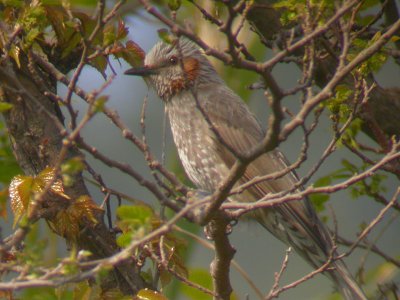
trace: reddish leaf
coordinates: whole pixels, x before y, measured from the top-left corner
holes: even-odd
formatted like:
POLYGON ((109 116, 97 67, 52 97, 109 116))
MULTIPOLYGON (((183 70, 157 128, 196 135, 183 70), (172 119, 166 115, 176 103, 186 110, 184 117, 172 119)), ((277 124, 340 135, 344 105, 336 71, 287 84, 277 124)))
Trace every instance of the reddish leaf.
POLYGON ((96 203, 94 202, 90 196, 86 195, 84 195, 75 200, 73 204, 68 208, 68 213, 72 215, 78 221, 82 219, 84 217, 88 220, 95 224, 97 223, 97 221, 95 217, 94 211, 101 211, 102 209, 98 207, 96 203))
POLYGON ((120 40, 124 38, 128 35, 129 31, 128 27, 126 27, 124 22, 121 18, 118 23, 117 39, 118 40, 120 40))
POLYGON ((136 53, 137 56, 143 60, 144 60, 145 56, 145 52, 144 51, 138 44, 131 40, 130 40, 126 42, 126 49, 129 51, 136 53))
POLYGON ((78 236, 79 232, 78 220, 75 219, 72 215, 68 214, 67 210, 62 210, 58 212, 56 216, 53 220, 48 222, 49 225, 53 231, 57 233, 57 234, 66 238, 70 241, 75 241, 78 236))
POLYGON ((98 223, 93 212, 100 209, 92 199, 87 195, 80 197, 72 202, 70 206, 67 209, 59 211, 56 216, 52 221, 48 221, 50 226, 57 234, 67 238, 71 242, 75 241, 79 234, 79 225, 82 221, 83 217, 94 224, 98 223))
POLYGON ((137 44, 131 40, 130 40, 126 42, 126 44, 125 49, 127 50, 122 53, 122 56, 127 62, 133 66, 135 66, 142 65, 144 61, 145 55, 145 53, 143 49, 137 44))

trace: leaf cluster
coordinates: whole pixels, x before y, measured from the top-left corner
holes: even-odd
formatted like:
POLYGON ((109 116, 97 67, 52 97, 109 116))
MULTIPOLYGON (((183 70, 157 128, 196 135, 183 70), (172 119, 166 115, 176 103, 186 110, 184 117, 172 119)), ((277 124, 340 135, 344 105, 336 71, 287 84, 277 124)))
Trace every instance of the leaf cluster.
MULTIPOLYGON (((162 286, 166 285, 171 281, 172 277, 171 271, 184 278, 188 278, 188 272, 185 266, 183 258, 183 254, 186 244, 182 239, 178 238, 174 232, 171 231, 161 236, 153 239, 151 241, 141 245, 138 249, 136 255, 141 258, 143 266, 146 260, 150 259, 156 267, 158 273, 159 273, 162 286)), ((163 226, 163 222, 154 212, 150 207, 143 205, 137 205, 133 206, 121 206, 117 208, 118 226, 123 232, 117 239, 118 244, 122 247, 127 247, 134 241, 138 241, 153 231, 163 226)), ((150 269, 146 273, 146 277, 151 279, 155 276, 150 269)))
POLYGON ((77 58, 86 46, 87 50, 87 62, 104 75, 108 62, 107 58, 110 54, 117 58, 122 58, 132 65, 137 65, 142 63, 144 56, 143 50, 132 41, 125 41, 128 34, 128 29, 123 21, 113 22, 107 22, 97 31, 98 21, 95 16, 89 15, 77 5, 74 5, 67 1, 35 1, 25 6, 23 1, 4 1, 4 8, 0 13, 0 19, 5 21, 12 28, 16 28, 17 35, 12 38, 16 40, 10 40, 10 36, 3 33, 0 42, 0 49, 7 47, 6 50, 20 68, 21 64, 20 54, 31 49, 52 61, 60 70, 71 70, 78 62, 77 58), (6 42, 2 45, 1 40, 6 42))
MULTIPOLYGON (((374 197, 379 194, 384 192, 387 190, 385 183, 387 176, 384 174, 376 172, 373 176, 360 180, 349 188, 348 191, 353 199, 357 199, 363 196, 370 196, 374 197)), ((346 180, 361 172, 365 171, 370 166, 364 163, 360 166, 358 166, 346 159, 341 160, 342 168, 334 171, 329 174, 318 179, 313 185, 315 187, 329 187, 337 181, 340 180, 346 180)), ((310 195, 310 198, 317 211, 320 212, 325 210, 325 205, 330 198, 330 194, 317 193, 310 195)))
MULTIPOLYGON (((76 199, 72 199, 64 193, 64 185, 61 179, 58 179, 53 168, 49 167, 40 172, 37 176, 28 176, 18 175, 13 178, 10 184, 9 193, 11 206, 14 216, 14 226, 21 220, 25 220, 35 214, 34 210, 38 208, 37 201, 42 201, 45 194, 49 197, 62 199, 66 202, 65 209, 59 209, 54 216, 49 216, 47 220, 51 228, 59 235, 65 237, 70 241, 75 241, 79 234, 79 225, 85 220, 94 225, 97 222, 93 212, 99 209, 92 199, 87 194, 76 199)), ((23 221, 20 226, 24 225, 23 221)))

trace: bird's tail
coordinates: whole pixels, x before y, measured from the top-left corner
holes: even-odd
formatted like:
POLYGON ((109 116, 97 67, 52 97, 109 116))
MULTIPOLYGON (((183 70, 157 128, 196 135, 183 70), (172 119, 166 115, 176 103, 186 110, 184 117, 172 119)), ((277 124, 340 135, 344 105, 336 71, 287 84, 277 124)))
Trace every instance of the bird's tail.
MULTIPOLYGON (((305 226, 301 227, 297 224, 303 224, 308 225, 307 220, 302 222, 285 222, 288 218, 278 219, 292 207, 286 208, 289 206, 284 204, 276 207, 275 212, 280 210, 284 213, 276 214, 270 213, 266 215, 265 211, 258 211, 257 218, 259 223, 281 240, 292 247, 307 262, 316 269, 326 262, 332 250, 333 244, 328 232, 320 221, 315 217, 308 218, 313 221, 314 227, 310 226, 305 226), (274 226, 274 220, 283 225, 284 230, 279 231, 274 229, 279 226, 274 226)), ((330 265, 332 268, 323 273, 331 279, 337 289, 341 294, 345 300, 366 300, 368 299, 352 276, 345 264, 342 260, 334 260, 330 265)), ((333 253, 334 258, 337 253, 333 253)))
POLYGON ((363 292, 348 270, 346 266, 342 261, 338 260, 333 263, 335 269, 328 273, 328 276, 332 278, 343 297, 347 300, 366 300, 368 299, 363 292))

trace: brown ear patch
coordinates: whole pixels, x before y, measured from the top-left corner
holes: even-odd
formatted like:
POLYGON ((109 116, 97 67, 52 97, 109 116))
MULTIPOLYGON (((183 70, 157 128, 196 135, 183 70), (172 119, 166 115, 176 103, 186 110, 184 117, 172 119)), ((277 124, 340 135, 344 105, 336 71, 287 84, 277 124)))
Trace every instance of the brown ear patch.
POLYGON ((186 75, 188 80, 193 81, 195 80, 198 74, 199 66, 199 62, 197 59, 190 57, 188 58, 184 58, 182 62, 184 71, 186 75))

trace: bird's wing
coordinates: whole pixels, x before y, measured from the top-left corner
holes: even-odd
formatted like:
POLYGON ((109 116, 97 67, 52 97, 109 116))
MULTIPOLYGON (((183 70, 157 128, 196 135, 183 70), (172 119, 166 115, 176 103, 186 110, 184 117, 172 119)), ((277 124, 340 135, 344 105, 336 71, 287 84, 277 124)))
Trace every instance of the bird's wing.
MULTIPOLYGON (((217 138, 230 147, 223 146, 217 141, 215 145, 219 145, 217 150, 221 158, 229 168, 233 165, 236 159, 232 152, 227 149, 232 148, 241 153, 249 151, 263 139, 264 132, 256 118, 238 96, 228 88, 213 89, 205 87, 201 92, 202 96, 207 97, 207 101, 199 101, 203 111, 208 113, 207 117, 218 134, 217 138)), ((308 200, 302 201, 291 201, 275 207, 271 210, 262 210, 256 213, 256 217, 261 224, 280 239, 296 248, 301 248, 325 256, 320 259, 325 260, 328 251, 327 246, 331 243, 327 232, 320 226, 320 222, 308 200), (308 245, 294 245, 293 243, 302 241, 308 245), (286 224, 284 232, 279 224, 286 224)), ((240 183, 248 181, 255 177, 273 173, 287 168, 288 164, 284 156, 279 150, 276 149, 262 155, 248 166, 240 183)), ((255 201, 270 193, 274 193, 292 189, 294 185, 298 180, 294 172, 290 172, 281 178, 260 182, 252 186, 248 190, 254 199, 241 199, 241 201, 255 201)), ((307 259, 314 264, 313 260, 307 259)), ((307 253, 302 253, 307 256, 307 253)))

